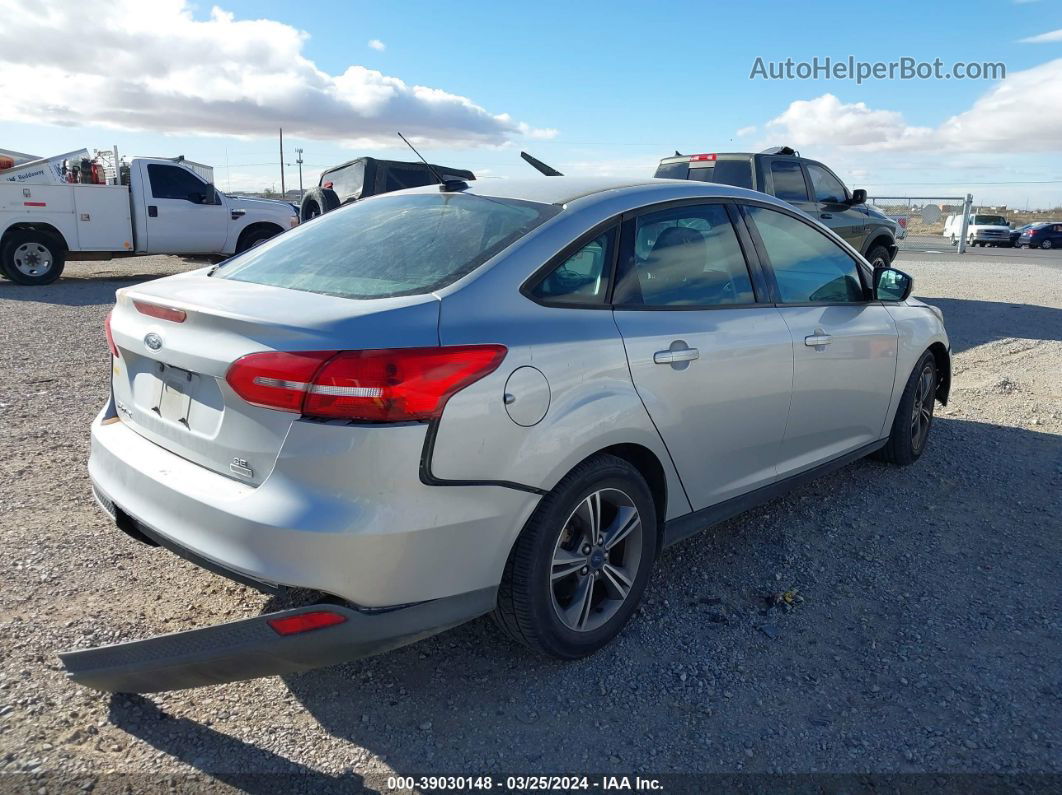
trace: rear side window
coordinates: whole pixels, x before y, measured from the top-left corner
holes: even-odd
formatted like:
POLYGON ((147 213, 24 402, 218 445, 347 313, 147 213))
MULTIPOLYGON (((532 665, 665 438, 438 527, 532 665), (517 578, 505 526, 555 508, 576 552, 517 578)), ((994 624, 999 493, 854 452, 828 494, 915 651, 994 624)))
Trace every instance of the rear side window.
POLYGON ((865 300, 857 265, 854 259, 839 246, 812 226, 781 212, 760 207, 746 207, 765 248, 779 289, 783 303, 857 303, 865 300))
POLYGON ((715 167, 713 182, 751 189, 753 186, 751 164, 750 160, 718 160, 715 167))
POLYGON ((324 175, 322 179, 325 183, 332 181, 332 189, 337 195, 341 202, 360 198, 363 191, 365 168, 365 162, 360 161, 324 175))
POLYGON ((681 207, 640 216, 634 220, 634 251, 624 254, 625 268, 617 289, 616 304, 629 306, 668 307, 682 306, 697 307, 754 303, 755 298, 746 262, 725 207, 719 203, 681 207))
POLYGON ((357 299, 423 294, 450 284, 476 268, 561 210, 553 205, 459 193, 432 192, 378 197, 357 202, 278 236, 230 260, 216 272, 217 277, 357 299))
POLYGON ((771 170, 774 187, 774 195, 785 201, 808 201, 807 189, 799 163, 792 161, 780 161, 776 160, 771 162, 771 170))
POLYGON ((615 228, 590 241, 548 274, 531 292, 534 297, 547 303, 572 304, 601 304, 607 292, 612 259, 611 253, 615 237, 615 228))
POLYGON ((411 165, 389 165, 384 168, 384 183, 383 192, 389 192, 436 183, 437 179, 424 168, 411 165))

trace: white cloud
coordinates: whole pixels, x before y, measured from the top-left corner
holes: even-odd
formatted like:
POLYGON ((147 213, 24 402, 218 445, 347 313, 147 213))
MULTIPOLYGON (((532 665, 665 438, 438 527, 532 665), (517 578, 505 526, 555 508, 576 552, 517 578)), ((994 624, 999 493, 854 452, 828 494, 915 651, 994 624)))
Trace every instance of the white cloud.
POLYGON ((367 42, 369 48, 378 51, 384 51, 386 47, 385 43, 378 39, 372 39, 367 42))
POLYGON ((1045 43, 1062 42, 1062 29, 1056 30, 1029 37, 1019 40, 1019 43, 1045 43))
POLYGON ((901 112, 869 108, 864 102, 844 103, 831 93, 813 99, 793 101, 784 112, 767 123, 766 131, 793 146, 834 146, 856 150, 882 150, 976 152, 1056 152, 1062 139, 1062 59, 1057 59, 1033 68, 1011 73, 976 101, 968 110, 947 119, 935 127, 909 125, 901 112))
POLYGON ((758 129, 756 125, 750 125, 739 128, 736 132, 736 136, 741 137, 746 137, 755 134, 758 129))
POLYGON ((422 143, 452 146, 500 145, 514 137, 549 134, 512 119, 509 115, 492 113, 467 98, 432 87, 409 85, 400 79, 355 64, 335 76, 320 69, 301 52, 309 35, 288 25, 266 19, 236 20, 234 15, 214 6, 208 19, 196 21, 186 0, 78 0, 46 0, 34 3, 3 2, 4 24, 0 28, 0 93, 4 98, 4 119, 61 125, 96 125, 179 134, 273 135, 280 125, 292 136, 352 144, 391 145, 397 129, 422 143), (27 56, 26 42, 33 42, 32 63, 27 56))

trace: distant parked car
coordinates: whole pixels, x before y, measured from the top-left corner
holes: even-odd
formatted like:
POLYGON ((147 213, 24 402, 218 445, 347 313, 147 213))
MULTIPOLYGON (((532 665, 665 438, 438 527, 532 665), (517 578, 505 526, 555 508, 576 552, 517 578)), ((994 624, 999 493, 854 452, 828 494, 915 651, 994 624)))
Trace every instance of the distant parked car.
POLYGON ((422 162, 388 161, 369 157, 362 157, 331 168, 322 173, 318 185, 304 192, 300 207, 300 220, 306 221, 355 200, 403 189, 435 184, 439 181, 432 169, 445 179, 475 180, 475 175, 471 171, 436 165, 430 167, 422 162))
POLYGON ((1024 232, 1042 222, 1034 222, 1011 230, 1010 235, 1010 241, 1012 246, 1017 246, 1019 239, 1024 232))
POLYGON ((716 153, 672 156, 661 160, 654 177, 718 183, 753 189, 776 196, 831 229, 870 261, 876 269, 888 267, 898 251, 896 240, 901 237, 899 223, 866 202, 867 195, 864 189, 849 190, 839 178, 821 162, 802 157, 793 149, 785 146, 771 148, 759 153, 716 153))
POLYGON ((92 427, 89 472, 96 498, 120 529, 215 571, 266 588, 293 586, 329 593, 325 601, 213 627, 61 655, 74 680, 108 691, 164 690, 295 671, 395 648, 489 612, 510 636, 535 651, 568 660, 591 654, 615 637, 635 613, 660 549, 869 454, 895 465, 913 464, 927 447, 935 402, 949 398, 950 348, 940 311, 911 297, 912 279, 896 269, 876 269, 836 234, 774 197, 729 186, 677 181, 555 178, 403 191, 359 201, 233 258, 212 272, 200 270, 121 288, 107 324, 112 388, 92 427))
POLYGON ((1044 222, 1037 224, 1033 224, 1022 233, 1018 240, 1018 245, 1023 248, 1027 247, 1045 249, 1062 248, 1062 223, 1054 222, 1044 222))

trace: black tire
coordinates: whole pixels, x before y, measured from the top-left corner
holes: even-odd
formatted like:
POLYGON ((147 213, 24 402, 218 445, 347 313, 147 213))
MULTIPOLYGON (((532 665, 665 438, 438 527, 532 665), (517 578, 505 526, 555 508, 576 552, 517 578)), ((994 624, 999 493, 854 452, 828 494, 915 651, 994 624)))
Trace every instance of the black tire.
POLYGON ((919 360, 909 378, 901 397, 889 438, 885 446, 875 454, 878 459, 899 466, 907 466, 917 461, 925 450, 932 423, 938 377, 934 355, 927 350, 919 360), (914 416, 916 401, 919 407, 920 417, 917 427, 914 416), (925 382, 928 377, 928 390, 925 382))
POLYGON ((304 193, 300 206, 300 221, 305 222, 317 216, 335 209, 341 205, 336 193, 328 188, 314 187, 304 193))
POLYGON ((259 227, 250 229, 241 234, 236 247, 235 254, 239 254, 279 234, 282 230, 275 227, 259 227))
POLYGON ((0 269, 6 277, 17 284, 26 285, 43 285, 52 283, 60 277, 65 267, 65 247, 55 236, 35 230, 17 230, 7 235, 0 253, 0 269))
MULTIPOLYGON (((580 464, 543 498, 519 536, 509 556, 499 591, 497 607, 492 615, 497 625, 515 640, 539 653, 563 659, 575 659, 592 654, 613 639, 628 621, 644 592, 656 553, 658 530, 654 502, 645 480, 630 463, 613 455, 599 454, 580 464), (595 493, 630 499, 630 507, 636 510, 640 524, 607 552, 603 544, 589 553, 577 528, 587 514, 583 512, 595 493), (564 610, 556 594, 569 582, 573 582, 570 607, 581 616, 583 611, 576 602, 580 586, 587 583, 586 626, 581 631, 571 627, 561 615, 564 610), (623 598, 613 597, 616 580, 610 580, 615 562, 626 573, 627 556, 637 556, 637 569, 629 579, 630 587, 623 598), (559 554, 571 555, 570 561, 585 554, 587 564, 560 577, 554 573, 570 564, 557 564, 559 554), (563 548, 571 542, 574 546, 569 553, 563 548), (613 556, 622 552, 622 564, 613 556)), ((598 504, 604 532, 623 523, 619 509, 611 513, 604 497, 598 504)))
POLYGON ((875 245, 867 253, 866 258, 876 270, 888 268, 891 263, 888 248, 883 245, 875 245))

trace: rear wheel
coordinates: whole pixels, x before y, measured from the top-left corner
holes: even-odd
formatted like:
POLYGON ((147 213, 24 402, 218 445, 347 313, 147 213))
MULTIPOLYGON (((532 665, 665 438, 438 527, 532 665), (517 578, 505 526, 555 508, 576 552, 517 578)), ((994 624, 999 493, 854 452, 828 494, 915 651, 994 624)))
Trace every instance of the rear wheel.
POLYGON ((634 467, 618 457, 603 454, 587 460, 562 480, 552 492, 545 496, 518 538, 507 563, 493 618, 509 636, 538 652, 564 659, 575 659, 597 651, 619 633, 638 604, 645 589, 656 550, 657 524, 653 501, 645 481, 634 467))
POLYGON ((916 462, 925 449, 932 423, 937 381, 935 358, 930 351, 925 351, 909 378, 900 401, 887 444, 876 454, 879 459, 896 465, 905 466, 916 462))
POLYGON ((1041 244, 1041 249, 1050 249, 1054 246, 1050 239, 1045 239, 1041 244))
POLYGON ((0 253, 0 267, 7 278, 21 285, 42 285, 52 283, 60 277, 65 266, 65 248, 51 235, 34 230, 21 230, 9 233, 0 253))

